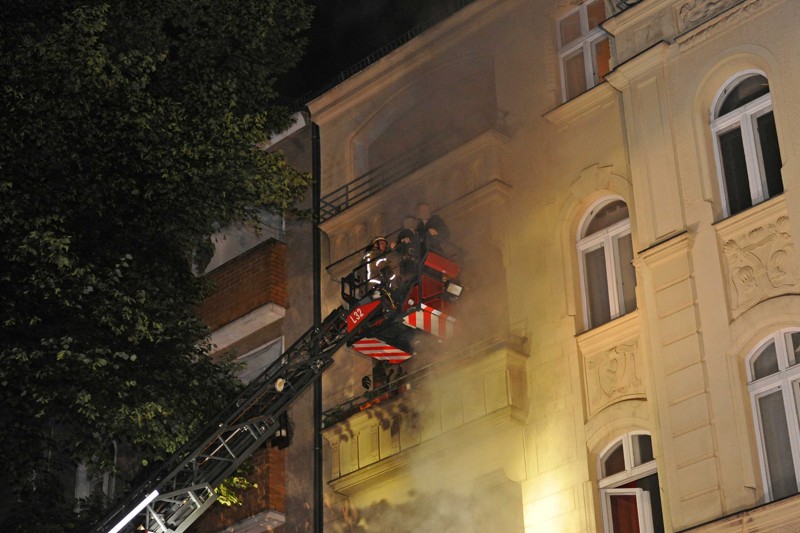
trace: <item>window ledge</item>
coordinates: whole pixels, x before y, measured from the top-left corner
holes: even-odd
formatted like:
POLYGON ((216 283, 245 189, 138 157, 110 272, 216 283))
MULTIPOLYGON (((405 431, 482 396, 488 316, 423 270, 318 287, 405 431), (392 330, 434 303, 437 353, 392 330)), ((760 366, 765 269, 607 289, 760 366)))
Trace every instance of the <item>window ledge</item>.
POLYGON ((286 312, 285 308, 274 303, 268 303, 265 305, 261 306, 239 318, 214 331, 211 336, 211 342, 213 349, 213 353, 218 353, 229 347, 236 342, 269 325, 283 318, 286 312))
POLYGON ((601 346, 605 346, 616 341, 620 342, 637 334, 639 330, 639 310, 637 309, 578 335, 576 337, 579 346, 582 352, 592 352, 597 350, 601 346))
POLYGON ((782 193, 757 204, 735 214, 727 217, 718 221, 713 224, 722 239, 729 239, 738 234, 742 234, 755 228, 773 222, 780 216, 788 214, 788 211, 784 194, 782 193))
POLYGON ((611 105, 614 101, 617 91, 607 82, 603 82, 578 96, 564 103, 543 115, 546 120, 552 124, 559 126, 565 125, 598 109, 603 109, 611 105))

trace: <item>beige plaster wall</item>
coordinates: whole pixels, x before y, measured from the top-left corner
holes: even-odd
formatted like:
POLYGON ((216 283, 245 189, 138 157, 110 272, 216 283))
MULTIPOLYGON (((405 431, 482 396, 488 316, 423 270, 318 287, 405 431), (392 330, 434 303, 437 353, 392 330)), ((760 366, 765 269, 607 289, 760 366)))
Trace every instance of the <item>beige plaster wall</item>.
MULTIPOLYGON (((576 2, 536 0, 480 0, 316 100, 310 108, 322 131, 324 193, 356 179, 370 165, 358 159, 386 128, 399 127, 436 145, 408 155, 409 172, 402 180, 322 224, 329 239, 323 311, 339 306, 338 282, 373 235, 397 230, 419 202, 426 202, 452 225, 455 240, 468 250, 464 265, 465 291, 460 317, 468 327, 462 346, 494 333, 520 339, 526 389, 524 415, 495 432, 480 425, 481 415, 465 424, 441 419, 442 428, 481 427, 482 433, 437 434, 435 453, 419 445, 388 454, 400 462, 371 461, 337 478, 326 491, 330 531, 367 531, 377 527, 379 510, 392 516, 404 509, 424 514, 432 497, 452 502, 474 501, 488 487, 501 487, 512 521, 509 531, 603 531, 596 465, 599 452, 628 431, 643 430, 653 434, 666 530, 680 530, 752 508, 765 501, 742 358, 770 331, 800 321, 800 280, 794 236, 800 230, 798 153, 800 42, 795 38, 800 3, 784 0, 707 1, 647 0, 606 23, 619 42, 615 69, 605 83, 562 105, 554 24, 576 2), (710 104, 725 80, 744 69, 759 69, 769 77, 782 155, 785 194, 723 221, 709 120, 710 104), (575 242, 580 221, 592 203, 609 196, 622 198, 630 208, 637 277, 637 311, 586 332, 575 242), (492 83, 477 83, 474 117, 498 116, 474 136, 471 121, 463 138, 439 134, 435 124, 458 128, 446 106, 415 108, 418 99, 440 101, 442 95, 484 73, 492 83), (737 285, 737 273, 746 266, 761 273, 751 286, 737 285), (781 272, 768 269, 774 253, 783 259, 781 272), (735 251, 758 250, 744 259, 735 251), (475 491, 452 493, 465 485, 475 491)), ((345 349, 324 381, 327 408, 360 393, 359 377, 369 373, 370 362, 345 349)), ((383 460, 379 429, 375 447, 362 450, 383 460)), ((729 521, 713 527, 731 531, 741 522, 729 521)), ((435 362, 439 353, 430 353, 425 362, 435 362)))

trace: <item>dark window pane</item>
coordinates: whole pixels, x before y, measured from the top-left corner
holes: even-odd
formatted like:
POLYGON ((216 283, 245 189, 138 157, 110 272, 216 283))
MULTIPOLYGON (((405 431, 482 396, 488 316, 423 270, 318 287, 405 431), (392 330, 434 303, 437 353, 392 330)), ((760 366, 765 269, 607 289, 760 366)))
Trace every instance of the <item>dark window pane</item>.
POLYGON ((638 466, 654 460, 651 437, 648 435, 634 435, 633 438, 634 466, 638 466))
POLYGON ((618 252, 618 258, 619 280, 622 303, 620 314, 626 314, 636 309, 636 296, 635 292, 636 282, 635 270, 632 262, 633 258, 632 236, 628 234, 619 238, 617 242, 618 252))
POLYGON ((608 283, 604 250, 602 247, 585 253, 585 271, 589 317, 589 327, 592 328, 606 323, 611 320, 608 288, 608 283))
POLYGON ((613 532, 616 533, 640 533, 639 523, 637 504, 635 495, 624 495, 612 494, 610 497, 610 510, 613 532))
POLYGON ((754 75, 743 80, 729 91, 722 104, 717 115, 719 117, 744 105, 770 92, 767 80, 764 76, 758 75, 754 75))
POLYGON ((786 339, 788 350, 788 362, 789 366, 793 366, 796 364, 800 363, 800 358, 798 355, 798 351, 800 351, 800 332, 796 331, 790 333, 786 335, 786 339))
POLYGON ((651 507, 651 515, 653 528, 653 532, 660 533, 664 532, 663 518, 657 474, 653 474, 641 479, 636 482, 636 487, 647 491, 651 507))
POLYGON ((753 373, 754 380, 777 373, 779 369, 776 350, 774 341, 771 341, 755 358, 751 364, 753 373))
POLYGON ((590 235, 628 218, 628 209, 626 204, 620 200, 615 200, 603 206, 593 214, 589 223, 586 227, 582 235, 584 237, 590 235))
POLYGON ((770 485, 773 500, 797 493, 798 489, 795 474, 785 410, 781 391, 780 390, 758 398, 758 406, 760 417, 770 485))
POLYGON ((621 440, 613 449, 608 452, 602 463, 603 467, 603 477, 608 477, 625 470, 623 444, 621 440))
POLYGON ((749 186, 741 129, 737 128, 719 135, 719 140, 727 198, 730 214, 732 215, 752 206, 751 192, 749 186))
POLYGON ((575 12, 559 21, 560 35, 560 45, 563 46, 573 41, 581 36, 580 13, 577 9, 575 12))
POLYGON ((603 80, 610 70, 610 46, 608 37, 594 43, 595 56, 594 73, 595 78, 593 83, 598 83, 603 80))
POLYGON ((583 49, 581 48, 575 52, 568 56, 564 59, 565 79, 568 100, 573 98, 585 92, 587 88, 583 49))
POLYGON ((773 197, 783 192, 783 186, 781 176, 781 159, 773 111, 756 118, 756 124, 757 128, 764 173, 767 186, 768 197, 773 197))
POLYGON ((595 0, 587 5, 588 29, 591 30, 595 28, 606 19, 604 0, 595 0))

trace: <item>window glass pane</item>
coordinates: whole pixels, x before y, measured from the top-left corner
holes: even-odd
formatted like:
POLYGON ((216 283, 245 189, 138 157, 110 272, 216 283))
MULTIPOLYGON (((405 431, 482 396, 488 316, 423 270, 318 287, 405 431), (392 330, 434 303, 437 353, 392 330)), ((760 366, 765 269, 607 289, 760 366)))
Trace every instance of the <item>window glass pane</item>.
POLYGON ((642 489, 647 493, 646 495, 649 499, 653 531, 656 533, 664 532, 663 518, 657 474, 653 474, 636 481, 635 486, 642 489))
POLYGON ((576 10, 575 12, 564 18, 559 21, 560 37, 560 47, 570 43, 581 36, 580 15, 580 11, 576 10))
POLYGON ((800 352, 800 331, 796 331, 785 334, 785 339, 787 347, 788 354, 788 363, 790 367, 797 364, 799 358, 797 353, 800 352))
POLYGON ((604 478, 616 474, 625 470, 623 442, 619 441, 616 446, 607 452, 602 462, 602 475, 604 478))
POLYGON ((736 109, 770 92, 767 80, 764 76, 756 75, 747 78, 738 83, 736 86, 729 90, 728 94, 723 101, 717 114, 718 117, 736 109))
POLYGON ((793 494, 798 491, 795 475, 785 409, 781 392, 779 390, 757 398, 762 433, 765 458, 773 500, 793 494))
POLYGON ((771 111, 756 118, 756 126, 758 134, 762 168, 764 173, 764 178, 767 188, 768 197, 773 197, 783 192, 783 186, 781 176, 781 159, 774 116, 771 111))
POLYGON ((610 70, 610 45, 608 37, 593 43, 594 51, 594 58, 595 62, 594 67, 594 83, 596 84, 603 80, 610 70))
POLYGON ((741 129, 737 128, 719 135, 719 140, 728 204, 731 216, 751 206, 752 202, 751 193, 749 185, 741 129))
POLYGON ((640 531, 637 504, 635 495, 612 494, 609 497, 612 528, 614 533, 637 533, 640 531))
POLYGON ((627 206, 622 200, 615 200, 603 206, 594 214, 583 232, 582 236, 590 235, 628 218, 629 215, 627 206))
POLYGON ((564 58, 563 65, 566 85, 567 99, 571 99, 585 92, 587 88, 583 49, 581 48, 564 58))
POLYGON ((610 321, 610 308, 608 288, 608 283, 604 251, 603 247, 584 253, 585 268, 586 290, 587 305, 589 313, 589 327, 595 327, 610 321))
POLYGON ((648 435, 634 435, 632 439, 633 445, 633 456, 634 466, 638 466, 654 460, 651 437, 648 435))
POLYGON ((774 341, 770 341, 770 342, 754 359, 751 364, 752 371, 754 380, 777 373, 779 369, 776 350, 774 341))
POLYGON ((620 311, 621 314, 628 313, 636 309, 636 300, 635 291, 636 283, 635 270, 632 262, 633 258, 633 250, 631 234, 627 234, 617 239, 618 265, 618 280, 620 296, 622 304, 620 311))
POLYGON ((588 29, 591 30, 595 28, 606 19, 604 0, 594 0, 587 5, 588 29))

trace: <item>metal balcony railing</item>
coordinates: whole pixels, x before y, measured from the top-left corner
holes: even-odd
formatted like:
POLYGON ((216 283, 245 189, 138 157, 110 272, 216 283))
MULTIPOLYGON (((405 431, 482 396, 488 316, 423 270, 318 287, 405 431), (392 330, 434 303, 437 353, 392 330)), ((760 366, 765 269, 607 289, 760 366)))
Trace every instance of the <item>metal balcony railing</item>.
POLYGON ((478 130, 467 132, 464 138, 444 144, 438 142, 433 134, 429 137, 419 139, 416 145, 405 150, 403 154, 370 170, 366 173, 324 195, 321 199, 320 222, 325 221, 386 188, 402 178, 420 169, 488 131, 493 130, 504 132, 506 127, 505 121, 508 112, 501 109, 495 109, 493 118, 486 120, 478 130))
POLYGON ((324 222, 339 213, 385 188, 401 178, 409 172, 411 166, 406 162, 396 160, 376 168, 327 194, 320 200, 320 222, 324 222))
POLYGON ((616 7, 617 12, 623 11, 631 7, 644 1, 645 0, 615 0, 614 3, 616 7))

